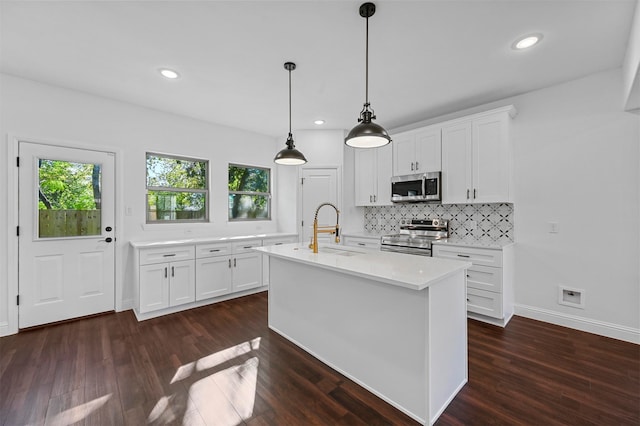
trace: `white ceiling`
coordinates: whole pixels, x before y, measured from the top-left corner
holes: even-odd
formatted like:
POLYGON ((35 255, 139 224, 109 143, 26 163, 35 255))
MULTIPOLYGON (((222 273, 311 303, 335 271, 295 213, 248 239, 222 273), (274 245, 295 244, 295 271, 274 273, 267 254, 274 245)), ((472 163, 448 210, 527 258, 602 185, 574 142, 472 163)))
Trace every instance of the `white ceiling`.
MULTIPOLYGON (((282 63, 293 60, 298 68, 292 73, 294 130, 317 128, 312 122, 319 117, 327 121, 323 128, 348 129, 354 126, 364 100, 365 19, 358 15, 359 1, 4 1, 0 2, 0 72, 286 139, 288 128, 288 75, 282 63), (158 75, 159 67, 169 67, 178 71, 182 78, 171 82, 158 75)), ((621 66, 624 58, 636 0, 540 0, 406 1, 376 0, 377 13, 370 19, 370 100, 380 124, 389 129, 621 66), (509 47, 518 36, 534 32, 544 33, 543 42, 528 51, 514 51, 509 47)))

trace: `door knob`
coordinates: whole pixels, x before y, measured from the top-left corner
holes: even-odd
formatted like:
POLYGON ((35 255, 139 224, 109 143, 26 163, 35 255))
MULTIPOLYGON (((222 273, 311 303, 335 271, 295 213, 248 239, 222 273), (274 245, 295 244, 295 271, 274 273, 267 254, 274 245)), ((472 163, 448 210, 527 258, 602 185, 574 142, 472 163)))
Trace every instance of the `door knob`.
POLYGON ((112 231, 112 227, 111 226, 107 226, 105 229, 106 232, 110 232, 112 231))

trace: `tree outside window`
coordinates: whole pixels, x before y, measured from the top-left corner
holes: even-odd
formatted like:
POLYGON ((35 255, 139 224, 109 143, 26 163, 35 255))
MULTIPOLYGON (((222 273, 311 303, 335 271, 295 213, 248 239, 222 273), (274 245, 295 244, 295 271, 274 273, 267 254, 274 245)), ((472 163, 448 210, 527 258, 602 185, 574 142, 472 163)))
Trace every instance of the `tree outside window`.
POLYGON ((233 164, 229 164, 228 184, 229 192, 229 209, 228 216, 230 221, 243 220, 270 220, 270 205, 271 201, 270 184, 270 169, 264 168, 233 164))
POLYGON ((208 221, 209 213, 208 161, 162 154, 146 153, 147 223, 203 222, 208 221))

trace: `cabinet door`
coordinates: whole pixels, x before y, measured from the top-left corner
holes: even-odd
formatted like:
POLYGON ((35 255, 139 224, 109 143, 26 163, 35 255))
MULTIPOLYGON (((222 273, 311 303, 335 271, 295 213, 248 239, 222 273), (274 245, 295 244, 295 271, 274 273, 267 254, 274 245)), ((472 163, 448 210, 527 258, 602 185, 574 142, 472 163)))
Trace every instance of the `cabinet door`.
POLYGON ((243 253, 235 256, 233 260, 233 271, 232 273, 233 291, 241 291, 261 286, 262 282, 262 255, 259 253, 243 253))
POLYGON ((472 173, 471 169, 472 165, 471 122, 466 122, 442 128, 442 196, 443 204, 463 204, 472 202, 472 173))
POLYGON ((169 298, 170 296, 169 304, 172 306, 193 302, 195 299, 195 264, 193 260, 185 260, 187 261, 173 262, 169 264, 170 273, 169 298))
POLYGON ((395 176, 406 175, 415 173, 416 149, 415 136, 414 132, 408 132, 399 134, 393 136, 393 154, 393 167, 392 174, 395 176))
POLYGON ((376 149, 356 149, 354 155, 355 159, 354 163, 355 181, 355 206, 370 206, 373 202, 373 197, 376 192, 377 181, 377 177, 375 173, 376 165, 376 149))
POLYGON ((160 264, 144 265, 140 267, 139 286, 139 307, 140 313, 144 313, 169 307, 169 263, 162 263, 160 264))
POLYGON ((430 127, 423 129, 416 133, 415 140, 415 147, 416 151, 415 158, 415 170, 419 173, 441 171, 441 130, 439 126, 437 127, 430 127))
POLYGON ((392 157, 392 148, 391 143, 382 147, 374 149, 376 156, 376 169, 377 181, 376 190, 374 193, 374 204, 379 206, 386 205, 392 205, 391 198, 392 157))
POLYGON ((472 121, 473 183, 474 202, 484 203, 509 202, 509 169, 508 122, 508 116, 506 112, 476 119, 472 121))
POLYGON ((197 301, 220 296, 230 293, 232 289, 232 258, 228 256, 222 256, 196 260, 196 299, 197 301))

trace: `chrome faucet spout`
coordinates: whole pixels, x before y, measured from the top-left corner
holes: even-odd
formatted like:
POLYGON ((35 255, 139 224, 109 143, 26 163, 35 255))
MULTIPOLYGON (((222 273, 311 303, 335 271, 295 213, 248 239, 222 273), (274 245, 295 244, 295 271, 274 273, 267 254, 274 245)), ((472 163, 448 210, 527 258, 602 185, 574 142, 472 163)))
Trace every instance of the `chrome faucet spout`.
POLYGON ((318 233, 324 233, 335 234, 335 242, 338 243, 340 242, 339 231, 339 209, 333 204, 328 202, 324 202, 318 206, 315 212, 313 226, 313 238, 311 243, 308 247, 313 249, 313 253, 318 253, 318 233), (328 229, 319 229, 318 224, 318 214, 320 210, 323 206, 330 206, 334 208, 336 212, 336 223, 335 228, 331 227, 328 229))

